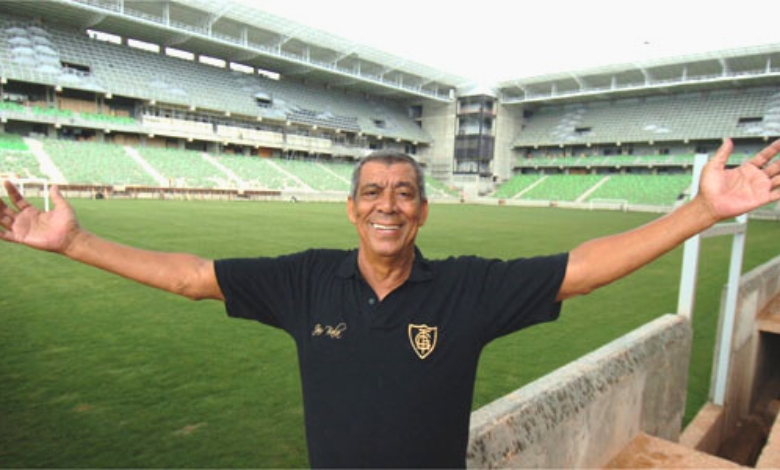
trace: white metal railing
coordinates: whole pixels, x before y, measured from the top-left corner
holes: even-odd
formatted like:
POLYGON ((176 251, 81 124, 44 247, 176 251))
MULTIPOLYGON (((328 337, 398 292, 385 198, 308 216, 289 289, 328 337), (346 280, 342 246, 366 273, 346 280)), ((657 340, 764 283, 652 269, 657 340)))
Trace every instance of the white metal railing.
MULTIPOLYGON (((719 224, 704 232, 691 238, 685 242, 678 305, 678 313, 691 321, 694 306, 701 238, 726 235, 733 235, 731 255, 723 318, 717 349, 717 367, 715 372, 713 396, 713 404, 720 406, 724 405, 732 338, 736 313, 737 297, 744 253, 745 238, 747 227, 748 215, 744 214, 737 217, 735 223, 729 223, 719 224)), ((697 154, 694 159, 693 182, 691 193, 691 198, 695 197, 698 191, 702 170, 708 159, 707 154, 697 154)))

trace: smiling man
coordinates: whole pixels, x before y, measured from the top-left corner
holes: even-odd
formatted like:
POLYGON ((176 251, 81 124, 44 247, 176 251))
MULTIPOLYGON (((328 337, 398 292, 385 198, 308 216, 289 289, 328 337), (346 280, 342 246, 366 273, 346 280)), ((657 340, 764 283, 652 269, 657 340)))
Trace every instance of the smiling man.
POLYGON ((392 154, 376 154, 370 159, 364 160, 354 173, 352 191, 347 203, 347 210, 350 221, 356 226, 360 241, 358 263, 368 282, 374 289, 380 300, 397 287, 408 277, 414 257, 415 241, 419 228, 423 226, 428 216, 428 204, 422 171, 413 159, 392 154))
POLYGON ((566 269, 567 254, 526 260, 502 261, 468 257, 428 261, 415 246, 416 235, 425 222, 429 211, 422 170, 414 159, 403 154, 376 153, 358 163, 353 175, 353 186, 347 202, 347 213, 360 238, 357 251, 314 250, 273 259, 223 260, 215 262, 215 272, 230 315, 281 327, 292 335, 297 345, 302 379, 308 448, 311 464, 316 467, 464 467, 473 390, 479 356, 484 345, 492 339, 532 324, 556 318, 561 306, 555 300, 566 269))
POLYGON ((125 246, 95 236, 80 227, 69 204, 53 189, 54 210, 44 214, 24 200, 10 183, 5 183, 14 208, 0 201, 0 239, 55 253, 188 298, 224 300, 229 316, 253 320, 285 330, 294 338, 299 356, 310 463, 315 467, 464 467, 471 405, 479 355, 486 344, 498 337, 559 316, 562 300, 584 294, 627 275, 719 221, 780 199, 780 161, 771 162, 780 149, 779 140, 733 170, 724 167, 733 147, 728 139, 705 168, 696 198, 659 219, 634 230, 585 242, 568 253, 504 261, 469 256, 427 261, 415 245, 416 235, 427 219, 429 209, 422 171, 415 159, 400 153, 374 153, 356 165, 346 211, 360 238, 357 250, 314 250, 273 258, 206 260, 189 254, 153 252, 125 246))

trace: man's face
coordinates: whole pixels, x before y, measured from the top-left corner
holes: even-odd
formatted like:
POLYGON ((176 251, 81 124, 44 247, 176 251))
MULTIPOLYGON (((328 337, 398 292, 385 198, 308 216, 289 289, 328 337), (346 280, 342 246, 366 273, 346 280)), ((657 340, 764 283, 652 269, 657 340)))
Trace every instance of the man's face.
POLYGON ((384 162, 372 161, 362 166, 355 198, 348 198, 347 209, 350 220, 356 226, 360 240, 360 249, 369 257, 385 257, 402 259, 407 256, 413 256, 414 244, 418 230, 424 224, 428 214, 428 202, 421 199, 414 167, 406 163, 396 163, 388 166, 384 162))

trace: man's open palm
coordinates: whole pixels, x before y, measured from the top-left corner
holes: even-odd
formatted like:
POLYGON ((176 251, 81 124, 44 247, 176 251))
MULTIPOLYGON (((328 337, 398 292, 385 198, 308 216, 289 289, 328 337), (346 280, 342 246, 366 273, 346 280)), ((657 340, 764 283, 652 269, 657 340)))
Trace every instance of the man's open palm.
POLYGON ((47 251, 62 252, 66 250, 72 235, 78 227, 74 212, 71 207, 61 195, 57 187, 53 186, 51 192, 54 209, 49 212, 43 212, 24 199, 15 187, 9 182, 5 182, 5 187, 8 192, 13 207, 7 205, 0 199, 0 232, 0 238, 7 241, 23 244, 38 249, 47 251))
POLYGON ((780 200, 780 160, 769 163, 780 150, 780 140, 765 148, 755 156, 738 167, 726 170, 725 166, 727 159, 733 148, 731 141, 727 140, 704 169, 702 177, 701 191, 709 203, 715 217, 719 219, 723 219, 739 215, 771 202, 780 200))

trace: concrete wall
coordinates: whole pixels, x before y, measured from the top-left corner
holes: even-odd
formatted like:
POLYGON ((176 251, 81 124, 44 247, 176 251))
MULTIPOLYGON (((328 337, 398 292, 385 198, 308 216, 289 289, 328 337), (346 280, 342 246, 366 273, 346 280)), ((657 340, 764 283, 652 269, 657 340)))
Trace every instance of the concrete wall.
POLYGON ((556 467, 561 468, 602 466, 623 449, 640 431, 674 441, 679 437, 686 395, 687 375, 692 335, 689 323, 678 315, 664 315, 582 358, 472 413, 468 457, 468 467, 556 467))
POLYGON ((417 156, 426 164, 430 175, 445 182, 450 182, 452 174, 454 155, 456 120, 456 108, 457 104, 455 100, 451 103, 426 102, 423 106, 421 119, 422 127, 433 139, 433 143, 429 146, 419 146, 417 156))
MULTIPOLYGON (((776 398, 780 379, 780 372, 777 367, 777 359, 780 354, 780 345, 778 341, 780 330, 780 256, 743 275, 740 279, 733 335, 730 346, 729 374, 723 407, 708 403, 700 410, 681 436, 680 443, 688 447, 713 454, 717 454, 723 442, 740 432, 739 422, 751 415, 772 419, 772 416, 764 416, 768 405, 767 401, 776 398), (761 333, 764 328, 768 333, 761 333)), ((714 388, 713 384, 717 373, 717 363, 713 364, 711 399, 714 388)), ((722 299, 721 306, 720 322, 722 325, 725 304, 722 299)), ((717 359, 719 345, 713 357, 717 359)))
MULTIPOLYGON (((760 317, 780 316, 780 303, 772 302, 780 293, 780 256, 741 276, 731 347, 729 371, 726 393, 725 421, 724 425, 726 429, 734 429, 737 422, 753 413, 761 399, 761 393, 764 385, 773 380, 774 371, 778 368, 776 363, 767 368, 762 359, 762 338, 758 324, 760 317)), ((724 316, 725 293, 724 287, 720 318, 722 324, 724 316)), ((717 371, 717 362, 713 366, 713 384, 717 371)), ((711 393, 715 386, 711 385, 711 393)), ((766 341, 773 339, 769 336, 766 341)))
POLYGON ((523 120, 522 113, 522 108, 517 106, 507 106, 497 103, 497 116, 495 122, 495 144, 493 168, 494 174, 498 175, 501 182, 508 180, 513 176, 513 170, 516 160, 516 155, 512 150, 511 146, 515 137, 521 129, 523 120))

